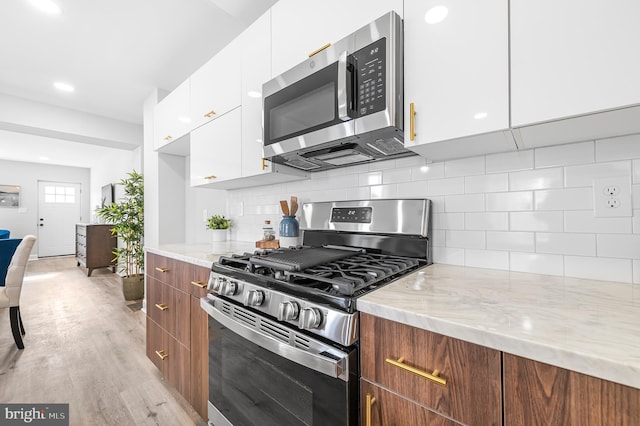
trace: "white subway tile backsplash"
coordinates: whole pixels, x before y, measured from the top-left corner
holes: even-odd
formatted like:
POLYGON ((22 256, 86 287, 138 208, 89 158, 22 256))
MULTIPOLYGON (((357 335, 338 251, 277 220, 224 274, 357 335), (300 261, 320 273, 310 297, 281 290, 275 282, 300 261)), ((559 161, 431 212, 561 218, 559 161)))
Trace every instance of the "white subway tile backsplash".
POLYGON ((601 162, 631 159, 636 159, 640 158, 640 137, 639 133, 634 135, 631 135, 599 140, 596 141, 595 151, 596 153, 596 161, 601 162))
POLYGON ((446 247, 446 232, 448 231, 443 230, 433 229, 431 235, 431 242, 432 246, 446 247))
POLYGON ((483 249, 485 248, 485 232, 481 231, 465 231, 447 230, 445 239, 447 247, 460 248, 483 249))
POLYGON ((535 167, 540 168, 558 166, 593 163, 595 155, 594 152, 594 142, 583 142, 578 143, 540 148, 534 149, 535 161, 535 167))
POLYGON ((627 258, 634 259, 640 259, 640 235, 604 234, 597 234, 597 257, 604 257, 627 258))
POLYGON ((445 196, 445 212, 479 212, 484 211, 484 194, 472 194, 470 195, 451 195, 445 196))
POLYGON ((472 230, 487 230, 504 231, 508 230, 508 213, 504 212, 489 212, 485 213, 466 213, 464 219, 465 229, 472 230))
POLYGON ((427 164, 424 165, 411 167, 412 180, 417 181, 422 181, 432 179, 442 179, 445 177, 444 172, 444 162, 437 163, 427 164))
POLYGON ((633 181, 631 181, 635 184, 640 184, 640 160, 633 160, 632 164, 633 174, 633 181))
POLYGON ((499 174, 494 174, 465 177, 465 193, 475 193, 498 192, 504 192, 508 191, 508 174, 504 173, 499 174))
POLYGON ((593 192, 592 188, 571 188, 569 189, 541 190, 534 192, 534 200, 535 210, 593 210, 593 192))
POLYGON ((471 157, 461 159, 445 161, 445 174, 446 178, 475 175, 481 175, 485 173, 485 157, 471 157))
POLYGON ((409 182, 411 179, 411 172, 410 168, 402 168, 398 169, 394 169, 384 170, 382 176, 382 184, 388 184, 404 182, 409 182))
POLYGON ((640 209, 640 185, 632 185, 631 189, 632 193, 631 195, 632 197, 632 208, 636 209, 640 209))
POLYGON ((437 179, 427 181, 427 193, 429 196, 446 195, 464 194, 464 178, 462 177, 455 178, 437 179))
POLYGON ((499 232, 491 231, 486 233, 486 249, 493 250, 528 252, 534 252, 534 232, 499 232))
POLYGON ((369 171, 380 171, 385 170, 392 169, 396 167, 396 163, 395 160, 388 160, 386 161, 381 161, 373 162, 369 163, 369 171))
POLYGON ((540 169, 528 171, 514 172, 509 173, 509 191, 531 190, 557 188, 563 188, 563 169, 559 167, 554 168, 540 169))
POLYGON ((593 179, 621 176, 630 176, 631 168, 631 161, 618 161, 616 162, 600 163, 576 166, 569 166, 565 167, 565 187, 584 187, 593 186, 593 179))
POLYGON ((431 201, 431 212, 434 213, 438 212, 443 213, 444 213, 444 203, 445 197, 443 196, 438 196, 436 197, 428 197, 431 201))
POLYGON ((489 193, 485 194, 486 206, 486 211, 516 211, 533 210, 533 192, 529 191, 524 191, 522 192, 489 193))
POLYGON ((373 172, 361 173, 359 176, 359 186, 367 186, 378 185, 382 184, 382 172, 378 171, 379 172, 373 172))
POLYGON ((395 160, 395 167, 399 169, 402 168, 409 168, 413 166, 417 166, 426 165, 427 159, 419 155, 415 155, 401 158, 395 160))
POLYGON ((559 255, 545 254, 530 253, 510 252, 510 270, 513 271, 551 275, 558 275, 562 276, 564 273, 564 262, 563 256, 559 255))
POLYGON ((633 271, 633 283, 638 284, 640 284, 640 260, 633 260, 633 265, 632 263, 633 271))
POLYGON ((367 200, 371 199, 371 194, 370 189, 367 185, 367 187, 347 188, 346 193, 347 200, 367 200))
POLYGON ((397 196, 400 198, 425 198, 427 195, 427 186, 426 182, 422 181, 415 182, 397 183, 397 196))
POLYGON ((380 199, 397 198, 397 185, 393 184, 388 185, 379 185, 370 187, 371 191, 371 199, 380 199))
POLYGON ((585 257, 565 256, 565 275, 572 277, 599 280, 625 282, 632 283, 632 261, 629 259, 618 259, 594 257, 585 257))
POLYGON ((633 210, 632 227, 632 232, 635 234, 640 234, 640 210, 635 210, 634 212, 633 210))
POLYGON ((540 211, 538 212, 513 212, 509 213, 510 221, 510 231, 538 231, 561 232, 563 231, 563 213, 554 211, 540 211))
POLYGON ((441 263, 453 265, 464 266, 465 262, 465 250, 457 248, 452 248, 433 246, 433 263, 441 263))
POLYGON ((464 230, 464 213, 432 213, 433 229, 454 230, 464 230))
POLYGON ((329 184, 330 188, 334 189, 339 188, 350 188, 359 186, 359 174, 348 174, 344 175, 331 176, 327 177, 329 184))
POLYGON ((594 211, 566 211, 564 214, 565 232, 602 233, 631 233, 632 229, 632 223, 631 218, 625 217, 620 218, 608 217, 594 217, 594 211))
POLYGON ((488 155, 486 157, 486 173, 494 173, 515 171, 526 170, 530 170, 534 168, 534 150, 527 150, 523 151, 518 151, 514 152, 488 155))
POLYGON ((509 269, 509 252, 505 251, 479 250, 465 249, 465 265, 471 267, 507 270, 509 269))
POLYGON ((560 254, 590 256, 596 256, 596 238, 595 234, 567 233, 549 233, 537 232, 535 235, 536 252, 541 253, 560 254))

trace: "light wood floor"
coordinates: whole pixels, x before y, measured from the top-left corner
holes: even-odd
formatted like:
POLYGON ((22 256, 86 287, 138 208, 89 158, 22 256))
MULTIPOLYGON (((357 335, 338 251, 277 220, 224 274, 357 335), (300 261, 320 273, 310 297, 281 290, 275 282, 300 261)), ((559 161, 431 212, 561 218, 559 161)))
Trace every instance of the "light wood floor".
POLYGON ((122 297, 119 278, 107 269, 94 270, 91 277, 87 277, 85 268, 77 267, 74 257, 63 257, 29 261, 21 298, 21 312, 27 334, 24 338, 25 350, 19 351, 15 346, 10 329, 8 309, 0 310, 0 403, 70 403, 70 425, 187 425, 202 424, 198 415, 177 392, 165 382, 158 371, 145 354, 145 331, 144 312, 130 308, 122 297))

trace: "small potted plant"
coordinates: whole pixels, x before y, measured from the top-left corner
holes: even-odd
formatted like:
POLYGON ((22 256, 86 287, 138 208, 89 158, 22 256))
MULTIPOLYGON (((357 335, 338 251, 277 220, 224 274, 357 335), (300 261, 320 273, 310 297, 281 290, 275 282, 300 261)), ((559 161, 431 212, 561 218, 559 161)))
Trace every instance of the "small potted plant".
POLYGON ((217 214, 212 216, 207 219, 206 228, 212 230, 213 234, 212 238, 213 242, 217 242, 226 241, 227 237, 227 231, 231 226, 231 221, 222 215, 217 214))

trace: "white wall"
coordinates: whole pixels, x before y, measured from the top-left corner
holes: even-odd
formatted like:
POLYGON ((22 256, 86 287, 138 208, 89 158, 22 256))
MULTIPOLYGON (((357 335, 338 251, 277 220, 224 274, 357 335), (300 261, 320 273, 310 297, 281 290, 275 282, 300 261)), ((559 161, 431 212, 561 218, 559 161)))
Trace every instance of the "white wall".
POLYGON ((281 216, 278 201, 297 194, 300 202, 357 199, 396 198, 430 198, 433 202, 433 241, 435 262, 486 268, 627 282, 640 283, 640 135, 635 135, 510 153, 481 156, 428 164, 423 157, 413 157, 339 169, 312 174, 312 180, 228 191, 228 212, 233 222, 232 235, 236 240, 253 241, 261 238, 261 228, 265 219, 271 219, 276 229, 281 216), (592 179, 610 176, 625 176, 632 180, 633 217, 594 218, 592 179))

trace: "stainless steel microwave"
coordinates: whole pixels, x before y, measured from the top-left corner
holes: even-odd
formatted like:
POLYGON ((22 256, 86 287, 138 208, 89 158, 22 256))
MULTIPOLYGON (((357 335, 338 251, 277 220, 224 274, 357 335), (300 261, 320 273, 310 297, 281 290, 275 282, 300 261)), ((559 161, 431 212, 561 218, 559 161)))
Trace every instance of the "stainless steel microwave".
POLYGON ((403 147, 403 40, 402 19, 394 12, 390 12, 368 25, 313 55, 303 62, 263 85, 263 133, 264 155, 272 161, 308 171, 319 171, 337 167, 414 154, 403 147))

